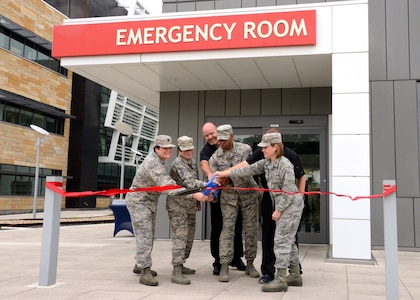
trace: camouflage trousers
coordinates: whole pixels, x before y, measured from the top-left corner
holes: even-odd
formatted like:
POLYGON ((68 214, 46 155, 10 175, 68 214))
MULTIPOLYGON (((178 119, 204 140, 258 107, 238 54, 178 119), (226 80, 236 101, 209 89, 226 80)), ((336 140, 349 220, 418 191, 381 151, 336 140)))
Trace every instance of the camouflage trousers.
POLYGON ((291 264, 295 265, 299 265, 299 252, 297 247, 295 243, 295 237, 301 218, 303 207, 301 211, 295 211, 290 214, 282 214, 280 218, 276 223, 276 226, 274 240, 274 253, 276 257, 275 268, 287 268, 291 264))
POLYGON ((196 221, 196 213, 192 214, 184 212, 180 212, 168 211, 169 218, 172 231, 173 234, 172 239, 172 264, 173 266, 184 264, 186 260, 189 256, 191 252, 192 247, 195 233, 196 221))
POLYGON ((143 203, 138 203, 133 204, 127 201, 127 208, 129 212, 136 241, 136 261, 137 265, 141 268, 146 268, 152 266, 152 261, 151 254, 153 246, 154 240, 156 217, 156 213, 151 210, 148 206, 143 203))
POLYGON ((223 264, 229 264, 233 258, 234 254, 234 245, 235 225, 238 213, 239 204, 240 205, 243 223, 243 227, 245 234, 245 248, 244 255, 246 260, 254 260, 257 253, 257 197, 251 201, 247 200, 245 206, 241 200, 235 201, 236 205, 233 205, 225 202, 221 202, 221 208, 223 220, 223 228, 220 237, 220 251, 219 249, 220 261, 223 264))

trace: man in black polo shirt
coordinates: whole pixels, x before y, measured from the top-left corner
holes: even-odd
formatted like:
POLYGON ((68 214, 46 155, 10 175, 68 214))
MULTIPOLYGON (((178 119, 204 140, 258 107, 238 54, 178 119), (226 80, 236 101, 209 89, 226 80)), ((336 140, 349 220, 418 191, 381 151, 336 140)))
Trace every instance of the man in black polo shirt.
MULTIPOLYGON (((211 213, 211 224, 210 247, 211 253, 214 259, 213 268, 213 275, 219 275, 221 267, 219 253, 219 240, 223 225, 221 209, 219 201, 214 201, 210 203, 211 213)), ((208 161, 212 155, 218 148, 217 139, 217 128, 215 124, 211 122, 208 122, 203 125, 202 130, 206 143, 200 153, 200 167, 202 171, 207 178, 210 178, 213 174, 209 166, 208 161)), ((234 256, 230 266, 235 267, 241 271, 245 271, 246 267, 241 258, 243 254, 242 227, 242 216, 239 210, 235 226, 234 249, 234 256)))

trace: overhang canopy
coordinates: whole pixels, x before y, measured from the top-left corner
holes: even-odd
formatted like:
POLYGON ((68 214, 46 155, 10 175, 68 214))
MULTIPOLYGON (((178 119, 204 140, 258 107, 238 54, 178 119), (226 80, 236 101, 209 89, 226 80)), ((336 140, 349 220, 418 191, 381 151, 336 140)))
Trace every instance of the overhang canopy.
POLYGON ((0 89, 0 100, 13 104, 18 105, 45 113, 56 117, 73 119, 77 117, 65 113, 65 111, 44 103, 37 101, 0 89))
MULTIPOLYGON (((70 55, 61 58, 61 64, 70 70, 107 87, 117 91, 135 101, 157 110, 159 106, 159 93, 167 91, 228 90, 247 89, 322 87, 331 86, 331 37, 320 35, 321 27, 329 26, 331 17, 327 7, 316 8, 316 44, 312 45, 242 47, 238 48, 232 47, 225 49, 221 48, 215 49, 186 51, 178 50, 174 51, 165 45, 169 51, 162 50, 155 52, 107 54, 103 55, 70 55)), ((210 17, 220 18, 237 14, 238 19, 251 15, 251 11, 229 11, 220 12, 188 14, 184 16, 169 14, 157 17, 116 17, 90 19, 66 20, 62 28, 76 25, 103 24, 108 26, 112 23, 128 24, 126 22, 146 21, 150 24, 160 21, 170 24, 182 24, 183 17, 189 20, 200 20, 200 17, 210 17)), ((257 13, 261 17, 278 12, 280 17, 284 10, 275 7, 268 10, 259 9, 257 13)), ((87 45, 77 45, 78 51, 87 45)), ((113 37, 115 48, 115 33, 113 37)), ((53 55, 55 45, 53 41, 53 55)))

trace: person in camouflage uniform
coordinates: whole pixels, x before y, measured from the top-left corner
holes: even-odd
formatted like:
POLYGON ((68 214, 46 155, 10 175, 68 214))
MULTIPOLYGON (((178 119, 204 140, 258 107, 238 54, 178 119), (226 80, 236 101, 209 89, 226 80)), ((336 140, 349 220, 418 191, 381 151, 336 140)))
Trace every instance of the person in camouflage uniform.
MULTIPOLYGON (((166 201, 166 207, 169 216, 171 228, 173 233, 172 240, 172 263, 175 271, 171 278, 171 282, 179 284, 190 284, 190 280, 182 274, 194 274, 195 270, 184 267, 183 265, 190 254, 193 243, 196 225, 196 212, 201 209, 200 202, 188 197, 175 197, 169 194, 166 201), (181 272, 177 271, 181 267, 181 272)), ((194 147, 192 137, 182 136, 177 139, 178 149, 178 156, 172 163, 168 174, 175 180, 176 184, 184 187, 188 189, 205 187, 206 182, 198 180, 198 170, 196 162, 192 159, 194 147)))
POLYGON ((299 266, 299 253, 295 243, 295 235, 298 228, 304 205, 302 196, 299 192, 295 182, 294 168, 291 162, 283 156, 284 148, 282 141, 281 133, 267 133, 263 135, 261 142, 257 146, 262 147, 265 159, 245 167, 226 171, 216 172, 216 175, 221 178, 226 177, 236 178, 247 177, 264 173, 266 177, 268 186, 270 190, 282 190, 291 194, 270 192, 274 203, 274 211, 271 218, 276 222, 276 228, 274 242, 274 251, 276 258, 275 266, 277 271, 274 280, 262 286, 262 291, 267 292, 274 292, 287 291, 288 287, 286 276, 288 266, 293 271, 295 276, 300 277, 299 266))
MULTIPOLYGON (((232 190, 226 189, 221 193, 220 202, 223 220, 223 228, 220 237, 220 256, 221 270, 218 280, 222 282, 229 282, 229 264, 233 258, 234 250, 234 245, 235 224, 237 217, 239 207, 242 213, 243 226, 245 233, 245 249, 244 254, 247 261, 246 274, 254 278, 258 278, 259 274, 254 267, 253 262, 257 253, 257 205, 259 193, 251 190, 247 191, 232 190)), ((217 138, 219 143, 219 147, 211 157, 209 161, 209 166, 213 172, 225 170, 243 161, 250 155, 252 151, 250 146, 243 143, 235 142, 232 127, 228 124, 217 127, 217 138)), ((232 180, 225 183, 226 187, 244 187, 257 188, 258 186, 252 176, 244 176, 244 177, 232 180)))
MULTIPOLYGON (((158 274, 151 270, 152 262, 151 254, 153 246, 156 220, 156 214, 158 199, 161 192, 131 192, 126 194, 126 203, 130 216, 136 241, 136 265, 132 272, 140 273, 140 283, 151 286, 158 286, 158 280, 154 277, 158 274)), ((169 175, 164 162, 171 157, 173 148, 172 140, 170 136, 164 135, 158 135, 155 139, 153 152, 149 153, 137 170, 131 186, 129 190, 134 190, 138 188, 142 188, 155 186, 176 185, 176 183, 169 175)), ((209 198, 199 192, 188 196, 200 201, 205 201, 209 198)), ((169 192, 169 194, 176 193, 178 189, 169 192)))

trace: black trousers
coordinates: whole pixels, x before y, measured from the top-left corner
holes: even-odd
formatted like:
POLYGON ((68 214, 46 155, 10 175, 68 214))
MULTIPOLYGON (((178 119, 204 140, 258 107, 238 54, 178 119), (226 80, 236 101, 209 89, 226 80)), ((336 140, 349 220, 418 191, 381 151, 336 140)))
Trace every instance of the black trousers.
MULTIPOLYGON (((211 211, 211 224, 210 247, 211 253, 216 263, 220 263, 219 250, 219 244, 220 236, 223 226, 223 221, 220 203, 220 201, 210 203, 211 211)), ((239 209, 237 218, 235 226, 234 247, 234 255, 233 259, 234 261, 244 256, 243 250, 242 227, 242 217, 240 209, 239 209)))
MULTIPOLYGON (((274 266, 276 258, 274 252, 274 239, 276 224, 272 219, 273 207, 271 196, 268 192, 264 192, 261 203, 262 232, 262 259, 261 270, 262 274, 275 275, 275 268, 274 266)), ((296 238, 295 243, 298 247, 298 235, 296 232, 296 238)))

